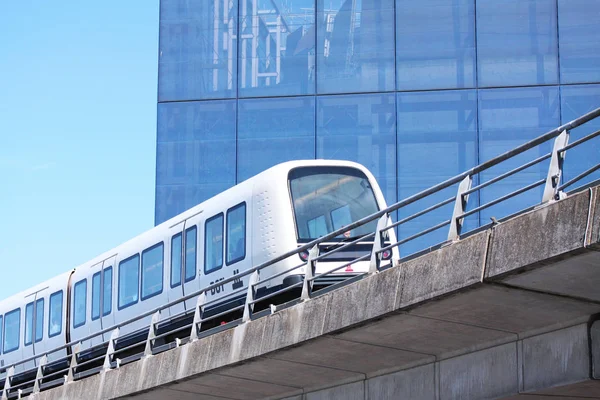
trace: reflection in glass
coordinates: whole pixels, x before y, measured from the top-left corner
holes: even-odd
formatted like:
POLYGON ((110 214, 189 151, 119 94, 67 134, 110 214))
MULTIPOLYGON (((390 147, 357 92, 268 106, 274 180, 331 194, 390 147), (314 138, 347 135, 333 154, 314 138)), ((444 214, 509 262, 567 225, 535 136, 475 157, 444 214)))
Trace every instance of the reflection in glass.
POLYGON ((44 316, 44 298, 36 300, 36 309, 35 332, 35 341, 37 342, 43 339, 44 316))
POLYGON ((460 88, 475 87, 475 0, 419 0, 396 0, 396 16, 397 90, 460 88))
POLYGON ((314 65, 315 53, 315 25, 314 0, 243 0, 240 6, 240 19, 239 74, 239 97, 253 96, 297 95, 314 93, 315 71, 314 65))
POLYGON ((61 291, 54 293, 50 296, 49 313, 49 331, 48 336, 51 337, 56 335, 60 333, 62 329, 62 314, 63 292, 61 291))
POLYGON ((383 91, 395 90, 394 0, 317 0, 317 93, 337 93, 383 91))
POLYGON ((137 303, 138 299, 139 281, 139 255, 136 255, 124 261, 119 264, 119 279, 118 302, 119 308, 127 307, 132 304, 137 303))
POLYGON ((245 257, 246 229, 246 204, 243 203, 227 211, 227 237, 226 241, 227 245, 227 264, 231 264, 241 260, 245 257))
POLYGON ((103 272, 104 278, 103 285, 103 316, 110 314, 112 310, 112 267, 108 267, 103 272))
POLYGON ((558 82, 556 0, 477 0, 477 54, 479 87, 486 86, 509 86, 550 84, 558 82))
POLYGON ((33 302, 26 305, 25 314, 25 334, 24 341, 25 345, 29 345, 32 343, 33 327, 33 302))
POLYGON ((142 253, 142 272, 141 276, 142 282, 141 288, 142 292, 142 300, 162 292, 163 286, 163 243, 150 249, 146 250, 142 253))
POLYGON ((160 12, 159 65, 159 101, 223 98, 236 97, 237 47, 237 15, 238 9, 237 0, 162 0, 160 12))
POLYGON ((223 264, 223 215, 221 214, 207 220, 205 226, 205 265, 204 270, 206 275, 221 268, 223 264))

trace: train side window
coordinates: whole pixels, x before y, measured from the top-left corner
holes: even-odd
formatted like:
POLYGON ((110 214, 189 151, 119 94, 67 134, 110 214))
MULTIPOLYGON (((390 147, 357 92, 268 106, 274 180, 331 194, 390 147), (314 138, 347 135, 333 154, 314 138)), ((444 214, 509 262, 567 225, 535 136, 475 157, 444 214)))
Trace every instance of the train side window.
POLYGON ((163 292, 163 270, 164 248, 163 241, 147 249, 142 252, 142 261, 141 280, 142 284, 141 299, 144 300, 159 294, 163 292))
POLYGON ((87 279, 83 279, 74 284, 73 317, 73 327, 76 328, 81 326, 85 324, 86 320, 87 291, 87 279))
POLYGON ((35 341, 36 343, 42 340, 43 338, 44 314, 44 298, 36 300, 35 307, 35 341))
POLYGON ((50 298, 49 309, 49 318, 48 337, 52 337, 57 335, 61 333, 62 329, 62 320, 63 298, 63 290, 51 294, 50 298))
POLYGON ((181 285, 181 266, 182 254, 181 250, 182 244, 182 236, 180 232, 172 237, 171 242, 171 278, 170 284, 172 288, 181 285))
POLYGON ((0 315, 0 356, 2 353, 2 347, 3 329, 3 324, 2 326, 3 321, 3 317, 4 316, 0 315))
POLYGON ((205 240, 204 269, 206 275, 221 268, 223 264, 223 213, 221 213, 207 220, 205 226, 205 240))
POLYGON ((25 313, 25 324, 24 339, 24 343, 26 346, 32 344, 33 328, 33 313, 34 303, 33 302, 26 304, 25 313))
POLYGON ((197 239, 197 230, 195 226, 185 230, 185 266, 184 277, 186 282, 193 280, 196 276, 196 254, 197 245, 196 247, 197 239))
POLYGON ((17 350, 19 348, 20 328, 20 323, 21 309, 19 308, 9 312, 5 314, 4 319, 4 342, 3 344, 4 354, 17 350))
POLYGON ((244 259, 246 250, 246 203, 244 202, 231 208, 227 212, 227 234, 226 239, 227 257, 226 261, 227 265, 235 263, 244 259))
POLYGON ((102 306, 103 311, 102 315, 106 316, 110 314, 112 310, 112 278, 113 280, 112 266, 104 269, 103 274, 103 308, 102 306))
POLYGON ((91 316, 92 320, 97 320, 100 316, 100 295, 101 275, 99 271, 93 275, 92 280, 92 295, 91 316))
POLYGON ((118 309, 126 308, 138 302, 139 280, 139 254, 136 254, 119 263, 118 290, 118 309))

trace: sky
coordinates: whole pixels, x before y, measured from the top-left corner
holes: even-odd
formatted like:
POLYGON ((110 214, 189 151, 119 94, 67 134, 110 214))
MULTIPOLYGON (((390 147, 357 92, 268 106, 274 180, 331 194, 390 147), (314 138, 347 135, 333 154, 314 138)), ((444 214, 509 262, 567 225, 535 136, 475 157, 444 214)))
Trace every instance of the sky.
POLYGON ((155 174, 158 31, 159 0, 105 0, 100 2, 20 0, 3 2, 0 8, 0 300, 8 297, 71 269, 153 227, 155 174))

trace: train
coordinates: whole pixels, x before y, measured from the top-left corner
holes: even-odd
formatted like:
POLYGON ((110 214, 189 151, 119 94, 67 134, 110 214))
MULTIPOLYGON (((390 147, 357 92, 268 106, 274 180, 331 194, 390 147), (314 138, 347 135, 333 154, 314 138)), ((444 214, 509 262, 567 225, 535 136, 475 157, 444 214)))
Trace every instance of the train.
MULTIPOLYGON (((362 165, 347 161, 321 160, 288 161, 268 169, 205 201, 77 267, 43 283, 0 302, 0 391, 7 366, 17 364, 16 374, 34 371, 38 361, 34 358, 94 333, 119 324, 156 307, 172 302, 267 261, 372 214, 386 207, 385 199, 373 175, 362 165), (21 360, 32 359, 19 365, 21 360)), ((249 285, 247 276, 214 288, 206 293, 207 298, 219 312, 246 300, 238 289, 249 285)), ((317 263, 316 273, 323 272, 354 258, 361 251, 370 252, 372 241, 350 246, 333 257, 317 263)), ((298 282, 305 275, 302 267, 261 284, 259 291, 269 293, 298 282)), ((358 262, 323 278, 331 280, 324 285, 363 273, 368 269, 368 262, 358 262)), ((302 254, 271 265, 260 273, 266 277, 288 270, 306 260, 306 255, 302 254)), ((193 314, 197 300, 191 298, 163 311, 161 318, 168 320, 169 316, 193 314)), ((376 230, 376 220, 343 233, 330 241, 346 241, 376 230)), ((132 335, 148 327, 149 318, 121 328, 121 336, 132 335)), ((81 342, 81 350, 95 348, 110 339, 108 334, 81 342)), ((70 347, 61 351, 48 354, 50 364, 65 361, 71 353, 70 347)))

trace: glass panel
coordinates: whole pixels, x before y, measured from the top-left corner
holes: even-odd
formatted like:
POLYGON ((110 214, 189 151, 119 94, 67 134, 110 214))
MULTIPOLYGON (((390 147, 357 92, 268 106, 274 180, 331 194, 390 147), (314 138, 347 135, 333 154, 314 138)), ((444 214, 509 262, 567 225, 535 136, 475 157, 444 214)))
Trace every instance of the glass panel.
MULTIPOLYGON (((562 114, 561 123, 567 123, 576 118, 597 108, 600 104, 600 84, 595 85, 587 85, 561 86, 561 110, 562 114)), ((566 159, 563 168, 563 182, 566 182, 587 170, 597 163, 600 152, 600 136, 593 139, 567 151, 566 159)), ((570 131, 570 135, 569 142, 573 142, 586 136, 587 135, 600 129, 600 117, 570 131)), ((600 171, 596 171, 566 189, 567 192, 580 186, 600 178, 600 171)))
POLYGON ((314 62, 315 58, 315 15, 314 10, 315 0, 296 0, 290 1, 272 0, 270 1, 242 1, 240 9, 240 29, 241 35, 239 53, 239 96, 247 97, 313 94, 315 78, 314 62))
POLYGON ((3 346, 5 354, 9 352, 13 351, 19 348, 20 332, 20 320, 21 310, 17 309, 5 314, 4 329, 4 346, 3 346))
POLYGON ((59 334, 62 330, 62 315, 63 293, 62 291, 54 293, 50 296, 49 313, 49 327, 48 336, 51 337, 59 334))
POLYGON ((161 0, 160 5, 159 60, 159 86, 158 97, 159 101, 236 97, 237 47, 237 21, 238 5, 237 0, 161 0))
POLYGON ((119 309, 126 307, 138 302, 139 278, 139 255, 136 255, 124 261, 119 264, 119 288, 118 305, 119 309))
POLYGON ((92 320, 98 319, 100 316, 100 289, 101 279, 100 272, 98 272, 93 275, 92 280, 92 309, 91 314, 92 320))
POLYGON ((419 0, 396 0, 396 34, 397 86, 398 90, 440 89, 447 88, 466 88, 475 87, 475 0, 419 0))
POLYGON ((317 101, 317 158, 350 160, 357 162, 367 167, 374 175, 382 190, 388 204, 393 204, 396 200, 396 128, 395 95, 389 94, 350 95, 319 97, 317 101))
POLYGON ((317 0, 317 19, 318 23, 317 36, 317 93, 325 93, 386 91, 395 90, 394 0, 317 0))
POLYGON ((26 305, 25 316, 25 324, 24 341, 25 345, 29 345, 32 343, 33 329, 33 302, 26 305))
POLYGON ((3 317, 4 316, 0 315, 0 354, 2 354, 3 334, 3 317))
POLYGON ((477 0, 477 54, 479 87, 486 86, 509 86, 550 84, 558 82, 557 49, 557 33, 556 0, 477 0))
POLYGON ((85 279, 76 283, 74 287, 74 296, 73 323, 73 327, 76 328, 86 323, 86 310, 87 288, 87 282, 85 279))
POLYGON ((163 245, 162 243, 146 250, 142 254, 142 300, 153 296, 162 292, 163 286, 163 245))
POLYGON ((237 180, 240 182, 270 167, 285 161, 303 159, 315 159, 315 126, 314 113, 315 101, 313 97, 302 97, 300 98, 248 99, 239 101, 237 180))
POLYGON ((196 276, 197 255, 196 251, 197 235, 197 231, 196 227, 191 227, 185 231, 185 269, 184 278, 186 282, 193 280, 196 276))
MULTIPOLYGON (((417 93, 399 93, 397 101, 398 109, 398 200, 402 200, 443 181, 477 164, 476 136, 477 132, 477 93, 473 90, 427 92, 417 93)), ((401 225, 398 231, 400 239, 404 239, 451 218, 453 204, 449 204, 401 225)), ((449 225, 409 242, 400 247, 400 256, 406 256, 446 240, 448 235, 449 225)), ((397 218, 402 219, 451 197, 456 194, 456 185, 400 209, 397 218)), ((465 222, 465 229, 473 228, 477 218, 475 216, 465 222)), ((469 208, 477 205, 477 198, 472 195, 469 199, 469 208)))
POLYGON ((36 300, 36 308, 35 331, 35 341, 37 342, 43 340, 44 314, 44 298, 36 300))
MULTIPOLYGON (((484 162, 555 128, 560 125, 557 87, 543 87, 539 88, 524 88, 480 90, 479 95, 479 143, 480 161, 484 162)), ((546 179, 549 161, 547 160, 481 190, 481 201, 482 205, 542 179, 546 179)), ((488 223, 491 217, 501 218, 541 202, 544 185, 492 207, 481 211, 481 223, 488 223)), ((508 171, 550 152, 553 145, 550 141, 506 161, 480 174, 480 180, 484 182, 500 174, 508 171)))
POLYGON ((178 235, 173 236, 171 242, 171 287, 177 286, 181 284, 181 271, 182 249, 182 241, 181 234, 176 234, 178 235))
POLYGON ((227 213, 227 264, 235 263, 245 258, 246 236, 246 204, 243 203, 231 209, 227 213))
POLYGON ((113 278, 112 267, 109 267, 104 270, 103 275, 104 273, 103 280, 103 316, 109 315, 112 310, 112 280, 113 278))
MULTIPOLYGON (((297 229, 298 240, 307 241, 317 238, 312 236, 309 227, 309 222, 323 216, 326 220, 326 233, 330 233, 337 229, 363 218, 379 210, 371 185, 365 175, 359 170, 343 167, 310 167, 308 168, 297 168, 291 171, 289 176, 291 193, 297 229)), ((357 237, 375 231, 377 219, 369 223, 344 233, 344 238, 357 237)))
POLYGON ((205 275, 221 268, 223 263, 223 214, 220 214, 207 220, 205 226, 205 275))
POLYGON ((558 16, 561 83, 600 82, 600 39, 599 35, 600 29, 600 2, 585 0, 558 0, 558 16))
POLYGON ((311 219, 307 221, 308 230, 310 237, 317 238, 326 235, 328 231, 327 228, 326 221, 325 217, 322 215, 315 218, 311 219))
POLYGON ((206 101, 190 103, 171 103, 158 105, 157 152, 156 224, 160 223, 196 205, 235 184, 236 135, 235 130, 236 122, 235 101, 206 101))

